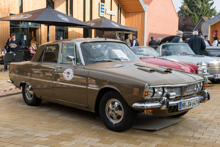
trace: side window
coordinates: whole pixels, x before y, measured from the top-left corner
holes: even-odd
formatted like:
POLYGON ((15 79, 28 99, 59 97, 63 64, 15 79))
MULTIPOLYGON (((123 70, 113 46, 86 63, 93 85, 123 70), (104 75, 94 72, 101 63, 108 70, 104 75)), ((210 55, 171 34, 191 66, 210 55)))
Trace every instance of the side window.
POLYGON ((76 63, 77 65, 81 65, 82 63, 78 49, 76 49, 76 63))
POLYGON ((44 50, 44 55, 42 56, 43 60, 43 62, 57 63, 58 56, 59 50, 59 45, 55 44, 56 45, 47 45, 45 51, 44 50))
POLYGON ((62 64, 72 64, 72 61, 68 61, 67 58, 67 56, 71 56, 76 57, 75 54, 75 44, 71 43, 63 43, 62 46, 61 54, 60 59, 61 57, 60 62, 62 64))

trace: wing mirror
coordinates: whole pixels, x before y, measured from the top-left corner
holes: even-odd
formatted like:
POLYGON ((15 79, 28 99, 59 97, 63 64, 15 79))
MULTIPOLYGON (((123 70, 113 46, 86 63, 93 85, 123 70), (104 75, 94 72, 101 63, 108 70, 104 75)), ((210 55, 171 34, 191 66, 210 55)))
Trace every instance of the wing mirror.
POLYGON ((72 61, 73 65, 75 65, 75 57, 73 56, 68 55, 67 57, 67 61, 72 61))

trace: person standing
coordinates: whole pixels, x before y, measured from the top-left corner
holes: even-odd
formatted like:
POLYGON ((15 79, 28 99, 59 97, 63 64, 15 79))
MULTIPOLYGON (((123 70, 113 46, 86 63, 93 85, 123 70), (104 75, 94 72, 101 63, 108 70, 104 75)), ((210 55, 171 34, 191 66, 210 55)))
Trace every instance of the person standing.
POLYGON ((136 41, 136 36, 133 35, 132 37, 132 41, 129 43, 131 43, 131 47, 138 46, 139 46, 139 44, 137 40, 136 41))
POLYGON ((206 45, 204 41, 201 37, 198 36, 198 32, 196 31, 193 32, 193 36, 188 42, 188 43, 191 48, 196 55, 203 55, 203 53, 206 47, 206 45))
POLYGON ((156 50, 157 46, 157 43, 154 39, 154 37, 151 37, 151 41, 149 41, 149 46, 155 48, 156 50))
POLYGON ((29 52, 30 51, 32 57, 36 52, 35 50, 36 44, 34 43, 33 42, 29 48, 29 52))
POLYGON ((183 32, 181 31, 177 31, 177 35, 173 38, 171 42, 174 43, 183 43, 183 38, 182 40, 183 34, 183 32))
POLYGON ((214 36, 216 37, 213 37, 214 41, 212 45, 213 46, 218 46, 218 37, 214 36))
POLYGON ((10 38, 7 40, 6 45, 6 49, 7 53, 12 52, 16 53, 19 48, 19 42, 20 41, 16 40, 16 36, 15 33, 12 33, 10 38))
POLYGON ((36 46, 35 49, 37 49, 37 46, 38 42, 37 42, 35 37, 33 37, 30 43, 32 46, 33 42, 36 46))
POLYGON ((205 42, 206 40, 209 45, 209 46, 213 46, 212 45, 208 39, 208 36, 206 35, 204 36, 205 42))
POLYGON ((126 39, 126 43, 130 48, 131 46, 130 39, 126 39))

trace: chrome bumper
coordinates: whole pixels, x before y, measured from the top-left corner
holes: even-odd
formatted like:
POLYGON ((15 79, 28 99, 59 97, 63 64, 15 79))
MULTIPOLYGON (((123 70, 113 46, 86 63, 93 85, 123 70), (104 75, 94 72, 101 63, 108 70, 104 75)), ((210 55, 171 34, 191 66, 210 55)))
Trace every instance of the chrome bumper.
POLYGON ((220 74, 217 74, 213 75, 207 75, 206 77, 209 79, 220 79, 220 74))
POLYGON ((180 100, 175 101, 173 100, 169 100, 165 97, 163 97, 161 101, 153 102, 138 102, 133 104, 132 107, 136 109, 148 109, 159 108, 163 108, 164 110, 164 107, 167 108, 170 106, 176 106, 180 103, 178 102, 182 102, 186 100, 200 100, 200 102, 210 100, 210 97, 208 92, 204 90, 203 90, 201 94, 201 95, 196 96, 192 97, 185 98, 180 100))

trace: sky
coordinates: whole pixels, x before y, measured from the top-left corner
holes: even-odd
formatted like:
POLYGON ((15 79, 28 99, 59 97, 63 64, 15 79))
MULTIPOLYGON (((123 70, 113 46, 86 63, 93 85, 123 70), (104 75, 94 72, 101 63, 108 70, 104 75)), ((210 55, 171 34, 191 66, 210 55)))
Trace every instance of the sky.
MULTIPOLYGON (((173 0, 173 2, 177 12, 179 11, 179 7, 181 7, 182 3, 180 3, 184 0, 173 0)), ((220 12, 220 0, 214 0, 214 6, 216 7, 216 11, 219 12, 220 12)))

